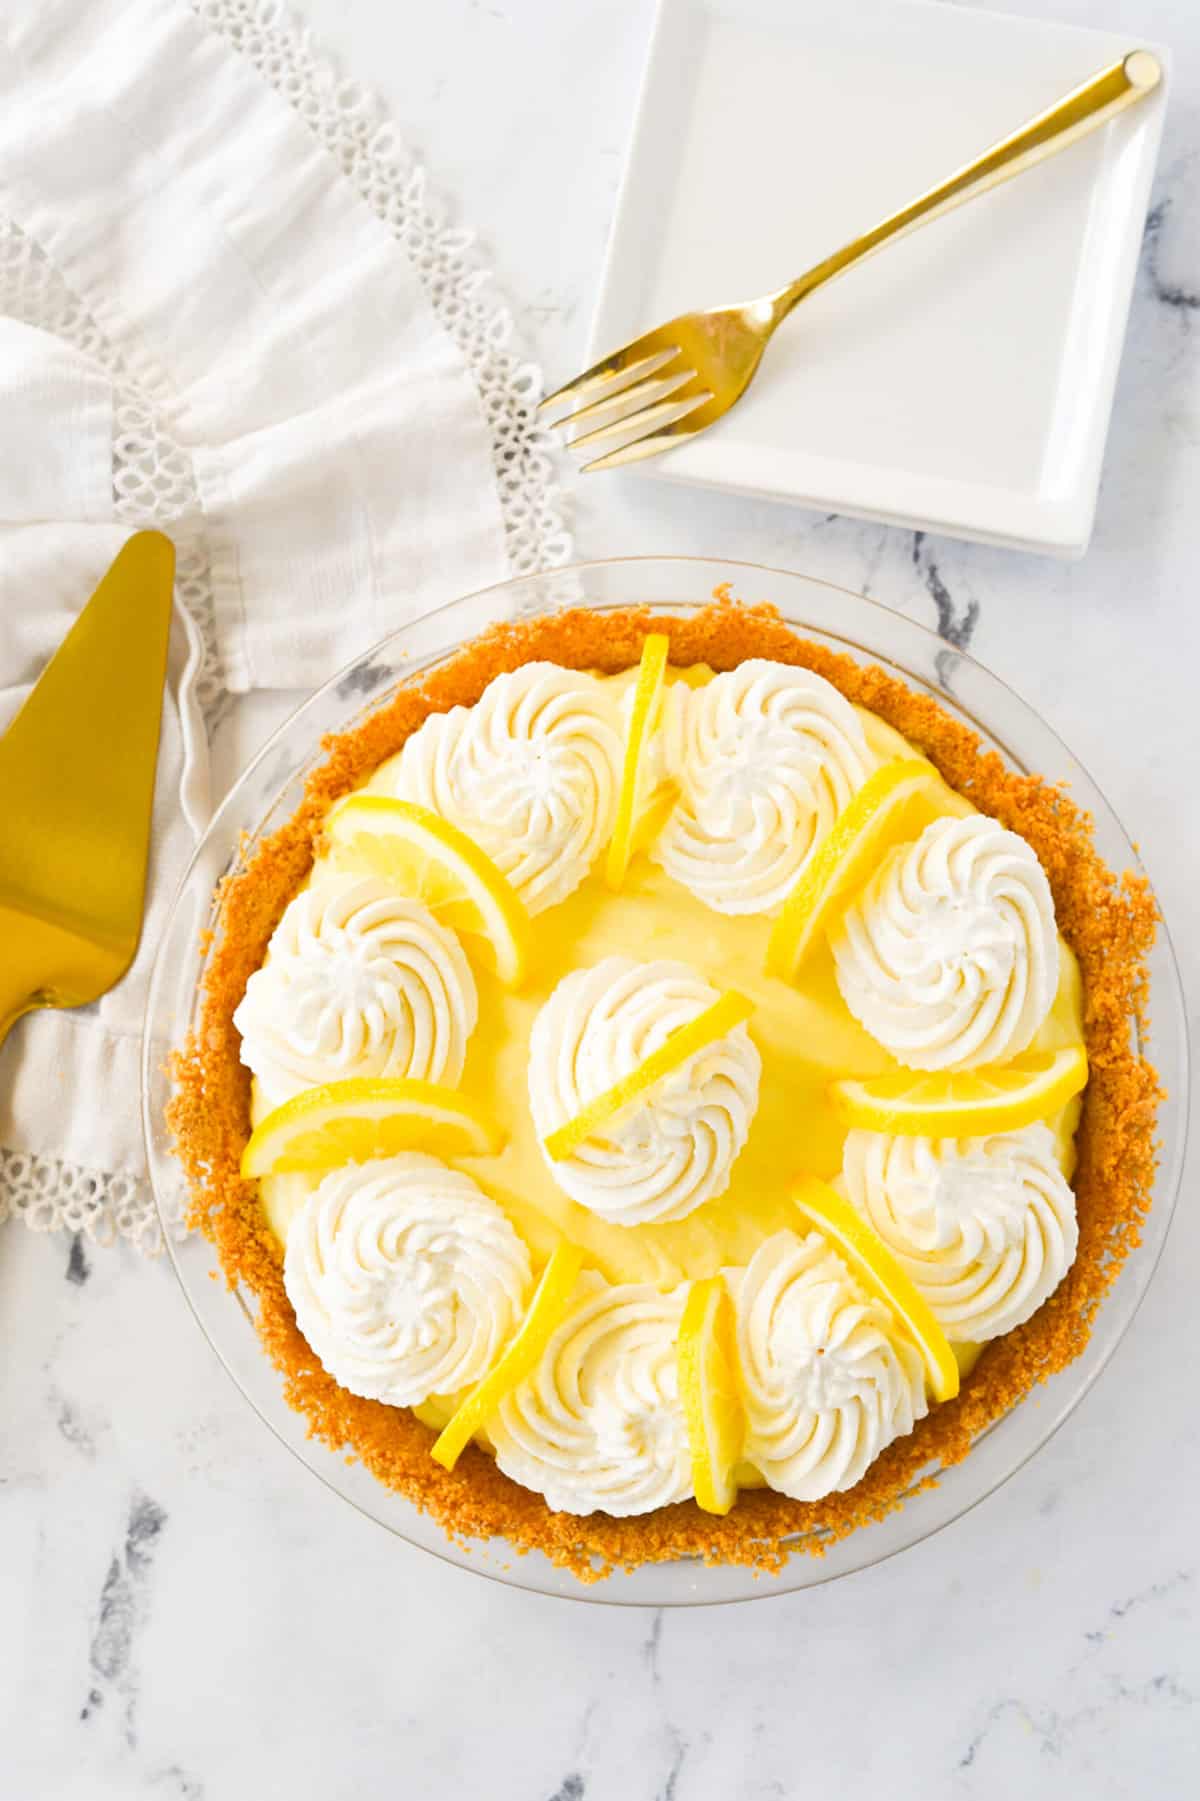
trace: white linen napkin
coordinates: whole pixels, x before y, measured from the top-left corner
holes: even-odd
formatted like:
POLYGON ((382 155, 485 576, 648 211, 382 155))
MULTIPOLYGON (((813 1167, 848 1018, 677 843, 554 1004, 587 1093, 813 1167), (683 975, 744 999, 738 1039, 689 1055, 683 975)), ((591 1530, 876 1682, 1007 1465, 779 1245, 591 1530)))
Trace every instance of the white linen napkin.
POLYGON ((495 456, 479 394, 460 349, 441 325, 402 243, 358 193, 294 109, 179 0, 20 0, 0 24, 0 208, 34 244, 87 327, 82 350, 28 324, 0 318, 0 728, 8 719, 133 524, 156 522, 178 539, 212 608, 179 607, 164 716, 146 933, 132 973, 93 1010, 27 1016, 0 1051, 0 1215, 5 1153, 142 1177, 136 1058, 145 980, 160 922, 207 809, 207 756, 197 692, 204 679, 234 693, 265 687, 309 689, 421 609, 509 574, 495 456), (138 455, 122 442, 121 404, 143 407, 188 475, 174 498, 138 490, 138 455))
MULTIPOLYGON (((61 639, 130 531, 115 518, 112 476, 113 399, 111 383, 93 362, 46 332, 10 319, 0 319, 0 418, 4 423, 6 454, 0 458, 0 731, 15 714, 49 654, 61 639)), ((206 750, 189 699, 200 646, 181 608, 173 619, 157 776, 146 925, 131 975, 90 1009, 42 1014, 19 1022, 0 1051, 0 1145, 64 1159, 85 1169, 140 1172, 141 1152, 137 1107, 141 1013, 149 964, 164 912, 206 811, 206 750)))
POLYGON ((387 228, 360 202, 289 106, 175 0, 22 0, 0 68, 0 203, 32 234, 87 306, 140 388, 156 400, 169 430, 191 455, 206 519, 220 652, 229 688, 310 686, 395 625, 412 609, 484 584, 505 572, 504 531, 480 397, 459 355, 434 318, 413 268, 387 228))

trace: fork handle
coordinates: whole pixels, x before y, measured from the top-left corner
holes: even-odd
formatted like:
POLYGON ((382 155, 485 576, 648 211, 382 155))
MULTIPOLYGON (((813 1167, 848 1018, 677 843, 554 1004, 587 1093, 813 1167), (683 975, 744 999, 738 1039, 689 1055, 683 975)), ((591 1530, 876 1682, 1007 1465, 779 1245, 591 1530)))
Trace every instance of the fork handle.
POLYGON ((944 180, 824 260, 769 299, 777 324, 799 301, 888 242, 974 198, 1066 147, 1157 87, 1163 74, 1156 56, 1140 48, 1107 67, 944 180))

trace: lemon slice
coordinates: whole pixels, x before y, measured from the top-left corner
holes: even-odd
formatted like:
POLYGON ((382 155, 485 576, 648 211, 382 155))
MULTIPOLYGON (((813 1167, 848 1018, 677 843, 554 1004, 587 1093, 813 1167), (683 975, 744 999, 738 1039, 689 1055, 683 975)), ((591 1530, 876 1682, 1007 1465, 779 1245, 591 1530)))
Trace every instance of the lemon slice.
POLYGON ((1087 1057, 1081 1045, 1058 1050, 1029 1053, 1006 1065, 965 1071, 928 1073, 897 1071, 866 1079, 841 1079, 831 1085, 830 1093, 836 1115, 846 1125, 890 1134, 939 1137, 970 1137, 1018 1129, 1055 1113, 1086 1086, 1088 1075, 1087 1057))
POLYGON ((489 1373, 460 1404, 431 1448, 432 1457, 447 1470, 452 1470, 463 1449, 500 1402, 535 1368, 551 1336, 567 1310, 583 1261, 582 1249, 564 1240, 559 1242, 544 1269, 521 1325, 489 1373))
POLYGON ((655 1084, 707 1045, 723 1037, 751 1016, 754 1004, 741 995, 730 990, 693 1019, 669 1034, 663 1043, 627 1075, 589 1102, 578 1114, 551 1133, 542 1141, 552 1161, 564 1161, 588 1138, 655 1084))
POLYGON ((792 1196, 801 1212, 832 1244, 864 1289, 884 1304, 913 1338, 926 1364, 929 1385, 936 1401, 951 1400, 959 1391, 959 1369, 953 1351, 927 1302, 884 1244, 850 1204, 823 1181, 806 1176, 792 1196))
POLYGON ((631 854, 635 855, 647 849, 660 834, 679 799, 679 787, 674 781, 668 780, 659 787, 638 816, 632 835, 631 854))
POLYGON ((701 1510, 720 1515, 728 1514, 739 1492, 735 1477, 744 1435, 744 1423, 738 1384, 734 1313, 723 1279, 718 1276, 693 1282, 683 1310, 677 1346, 679 1391, 688 1426, 695 1497, 701 1510))
POLYGON ((447 1157, 486 1155, 497 1151, 504 1140, 493 1122, 476 1107, 450 1088, 421 1080, 392 1078, 353 1078, 306 1090, 272 1111, 253 1132, 241 1157, 241 1175, 256 1178, 293 1171, 320 1171, 420 1148, 447 1157))
POLYGON ((911 799, 923 790, 934 791, 943 784, 935 768, 921 758, 899 758, 877 769, 850 800, 808 861, 772 929, 767 948, 767 972, 790 981, 839 908, 872 873, 891 837, 896 836, 911 799))
POLYGON ((526 976, 532 940, 531 917, 517 893, 491 859, 458 827, 416 803, 370 794, 353 794, 334 807, 325 825, 329 846, 336 867, 380 875, 423 904, 447 926, 480 942, 504 986, 516 988, 526 976))
POLYGON ((664 634, 652 633, 644 641, 629 720, 615 822, 606 858, 606 883, 615 892, 621 887, 635 848, 635 829, 639 815, 640 779, 644 749, 657 721, 669 650, 669 640, 664 634))

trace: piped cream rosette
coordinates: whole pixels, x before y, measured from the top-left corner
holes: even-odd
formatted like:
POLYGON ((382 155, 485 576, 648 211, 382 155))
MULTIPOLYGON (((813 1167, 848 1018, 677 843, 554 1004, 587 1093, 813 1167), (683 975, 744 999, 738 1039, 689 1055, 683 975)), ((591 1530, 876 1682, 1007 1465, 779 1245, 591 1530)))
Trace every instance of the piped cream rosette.
MULTIPOLYGON (((727 1187, 732 1164, 744 1145, 757 1103, 761 1058, 744 1025, 695 1053, 562 1161, 545 1160, 554 1180, 575 1200, 609 1222, 626 1225, 682 1219, 727 1187)), ((542 1139, 581 1112, 586 1104, 635 1071, 672 1033, 706 1011, 719 993, 686 964, 665 960, 642 964, 630 958, 610 957, 587 969, 575 971, 561 981, 535 1020, 530 1042, 529 1089, 533 1118, 542 1139)))
POLYGON ((843 1182, 850 1201, 879 1235, 924 1296, 950 1340, 982 1342, 1004 1334, 1026 1321, 1058 1286, 1074 1260, 1078 1239, 1074 1196, 1059 1167, 1054 1137, 1045 1125, 1036 1124, 1018 1131, 958 1140, 913 1136, 897 1137, 855 1129, 848 1135, 843 1152, 843 1182))
POLYGON ((935 819, 916 841, 893 850, 831 934, 839 988, 847 1006, 867 1031, 905 1066, 923 1070, 965 1069, 1008 1061, 1027 1049, 1053 1002, 1058 980, 1058 945, 1054 909, 1048 882, 1033 850, 1022 838, 984 815, 935 819))
POLYGON ((593 1273, 581 1276, 571 1308, 549 1342, 535 1371, 502 1402, 488 1428, 499 1468, 514 1481, 543 1495, 553 1510, 582 1515, 599 1509, 616 1516, 640 1514, 687 1498, 692 1493, 691 1458, 686 1420, 679 1395, 676 1345, 686 1286, 667 1294, 643 1284, 610 1285, 593 1273))
POLYGON ((829 682, 809 670, 755 658, 695 689, 676 683, 666 695, 660 765, 679 788, 679 798, 649 854, 671 876, 707 906, 726 914, 768 913, 781 906, 814 847, 876 764, 857 712, 829 682))
POLYGON ((439 924, 421 904, 405 898, 381 879, 327 873, 290 903, 272 936, 265 965, 252 975, 233 1018, 242 1039, 241 1058, 258 1079, 264 1104, 272 1109, 307 1088, 351 1077, 408 1077, 454 1085, 461 1077, 467 1042, 477 1020, 477 993, 470 966, 455 934, 439 924))
POLYGON ((923 1367, 919 1352, 898 1332, 883 1307, 867 1297, 819 1232, 802 1235, 782 1231, 761 1244, 743 1273, 728 1276, 736 1300, 738 1345, 747 1427, 745 1456, 760 1470, 770 1486, 795 1499, 808 1501, 852 1487, 891 1441, 909 1432, 927 1410, 923 1367))
POLYGON ((397 1405, 417 1405, 432 1395, 450 1394, 482 1379, 519 1323, 532 1285, 530 1253, 501 1209, 466 1175, 425 1154, 412 1152, 363 1164, 352 1164, 326 1175, 290 1224, 283 1278, 299 1327, 325 1369, 349 1392, 397 1405))
POLYGON ((372 777, 367 790, 422 804, 459 827, 496 863, 532 914, 562 901, 583 881, 612 832, 623 751, 617 700, 601 678, 536 661, 492 680, 474 705, 432 715, 372 777))

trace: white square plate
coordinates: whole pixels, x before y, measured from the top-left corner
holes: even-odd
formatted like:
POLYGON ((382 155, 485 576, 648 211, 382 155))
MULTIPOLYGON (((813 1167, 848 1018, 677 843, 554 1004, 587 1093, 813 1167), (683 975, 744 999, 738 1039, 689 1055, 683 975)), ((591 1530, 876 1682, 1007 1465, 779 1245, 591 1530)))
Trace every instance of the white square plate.
MULTIPOLYGON (((1090 537, 1108 420, 1166 100, 1162 89, 1060 155, 890 247, 802 304, 776 335, 751 389, 725 420, 678 449, 634 467, 648 473, 961 536, 1078 556, 1090 537)), ((914 0, 662 0, 612 234, 589 360, 684 310, 747 299, 783 284, 1133 47, 1131 38, 914 0)))

